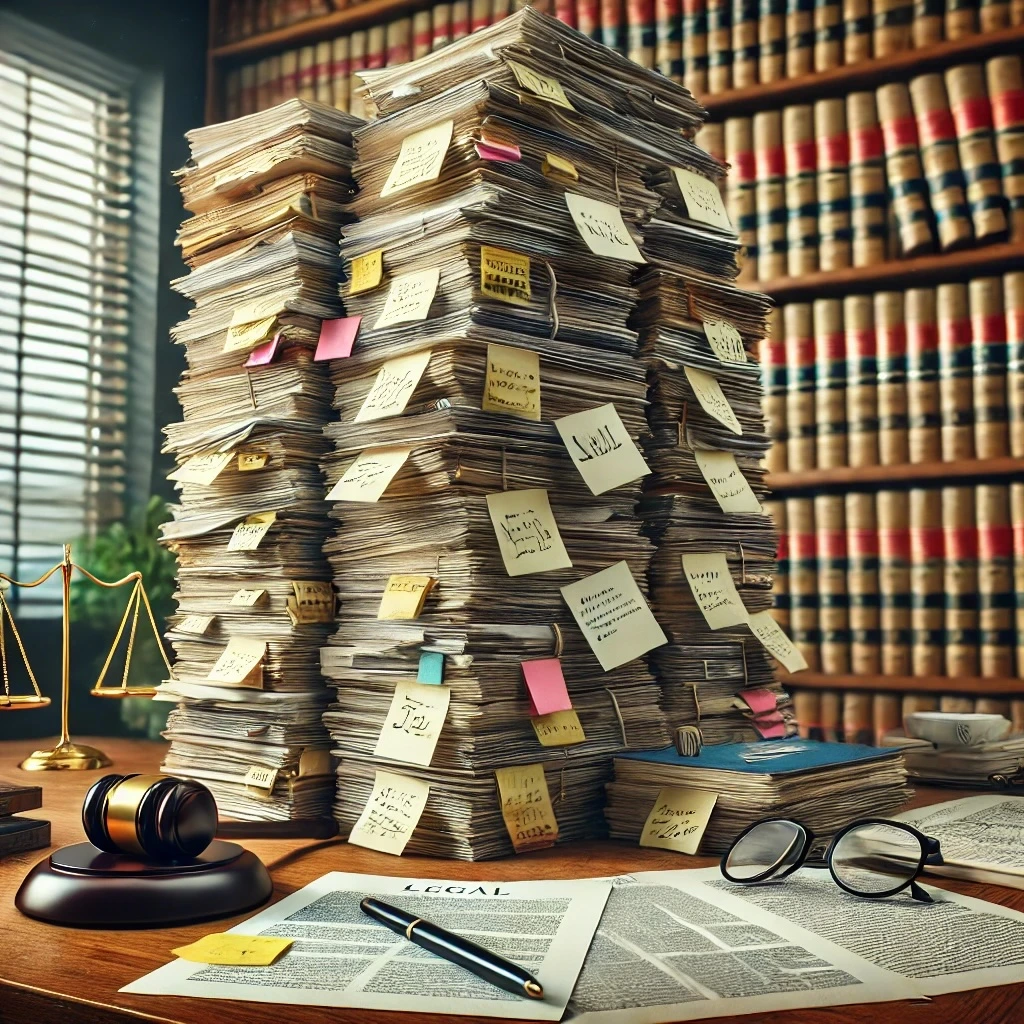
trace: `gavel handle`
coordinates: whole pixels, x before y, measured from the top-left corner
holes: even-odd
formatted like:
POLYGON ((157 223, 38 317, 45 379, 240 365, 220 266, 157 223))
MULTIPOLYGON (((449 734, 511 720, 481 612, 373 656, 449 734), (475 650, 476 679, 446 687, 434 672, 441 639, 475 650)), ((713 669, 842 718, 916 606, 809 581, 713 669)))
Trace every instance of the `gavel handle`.
POLYGON ((338 835, 338 823, 334 818, 317 818, 262 822, 219 822, 215 836, 225 839, 329 839, 338 835))

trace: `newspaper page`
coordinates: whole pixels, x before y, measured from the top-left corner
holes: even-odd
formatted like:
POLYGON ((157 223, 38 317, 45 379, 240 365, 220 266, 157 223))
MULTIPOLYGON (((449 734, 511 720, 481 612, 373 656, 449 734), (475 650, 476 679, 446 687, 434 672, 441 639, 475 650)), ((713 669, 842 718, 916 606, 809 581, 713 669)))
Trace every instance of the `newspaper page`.
POLYGON ((1024 913, 949 891, 923 886, 936 901, 930 905, 913 900, 907 893, 878 900, 857 898, 840 890, 826 870, 804 868, 781 882, 763 886, 738 886, 723 879, 717 869, 703 869, 693 873, 704 878, 715 898, 727 894, 747 904, 798 924, 812 934, 813 949, 819 936, 867 961, 910 980, 927 996, 991 986, 1024 982, 1024 913))
POLYGON ((294 938, 294 945, 270 967, 207 966, 177 959, 121 990, 133 994, 176 995, 290 1004, 479 1015, 520 1019, 557 1020, 562 1016, 611 888, 610 883, 594 880, 519 882, 465 882, 384 877, 335 872, 326 875, 231 930, 239 934, 294 938), (366 896, 376 897, 507 957, 533 973, 545 990, 543 1001, 516 996, 481 980, 468 971, 430 953, 363 914, 358 904, 366 896))
POLYGON ((699 885, 692 870, 639 873, 617 879, 569 1005, 567 1017, 574 1024, 654 1024, 803 1007, 895 1000, 921 996, 916 986, 791 923, 731 896, 699 885))

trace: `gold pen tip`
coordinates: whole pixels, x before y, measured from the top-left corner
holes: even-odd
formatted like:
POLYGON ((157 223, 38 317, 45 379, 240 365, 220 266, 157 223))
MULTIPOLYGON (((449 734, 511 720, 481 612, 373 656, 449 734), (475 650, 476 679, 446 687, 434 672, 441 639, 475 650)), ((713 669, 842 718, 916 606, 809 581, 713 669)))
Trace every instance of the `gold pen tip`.
POLYGON ((544 995, 543 987, 536 981, 531 980, 524 983, 524 988, 527 995, 532 998, 537 999, 542 999, 544 995))

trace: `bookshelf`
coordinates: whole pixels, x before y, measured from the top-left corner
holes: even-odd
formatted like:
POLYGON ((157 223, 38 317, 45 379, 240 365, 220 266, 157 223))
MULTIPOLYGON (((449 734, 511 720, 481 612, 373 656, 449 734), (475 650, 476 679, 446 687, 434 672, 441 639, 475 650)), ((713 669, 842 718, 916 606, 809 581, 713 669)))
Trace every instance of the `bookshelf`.
POLYGON ((1022 685, 1020 678, 1002 678, 925 676, 865 675, 834 675, 806 670, 794 675, 780 672, 780 682, 788 689, 834 690, 845 691, 879 691, 906 694, 959 694, 972 696, 1007 697, 1020 696, 1022 685))

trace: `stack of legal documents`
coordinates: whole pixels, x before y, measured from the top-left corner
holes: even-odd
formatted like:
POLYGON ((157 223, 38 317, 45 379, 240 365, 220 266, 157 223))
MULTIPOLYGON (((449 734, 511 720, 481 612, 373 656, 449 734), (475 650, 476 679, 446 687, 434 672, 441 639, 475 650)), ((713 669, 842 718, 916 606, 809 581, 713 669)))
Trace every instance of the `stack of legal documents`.
POLYGON ((185 418, 166 428, 167 450, 175 454, 179 502, 163 536, 178 556, 178 609, 167 633, 177 655, 176 677, 158 696, 178 702, 169 718, 165 771, 206 782, 225 815, 249 819, 284 819, 329 814, 334 786, 329 743, 321 718, 328 694, 319 671, 318 652, 334 622, 335 601, 322 548, 329 526, 319 463, 329 448, 322 430, 331 413, 331 389, 325 365, 313 361, 323 321, 340 317, 338 239, 353 191, 351 131, 362 122, 320 104, 294 100, 269 110, 188 133, 192 160, 177 174, 189 217, 177 238, 191 272, 173 286, 196 304, 172 335, 184 348, 188 366, 176 390, 185 418))

